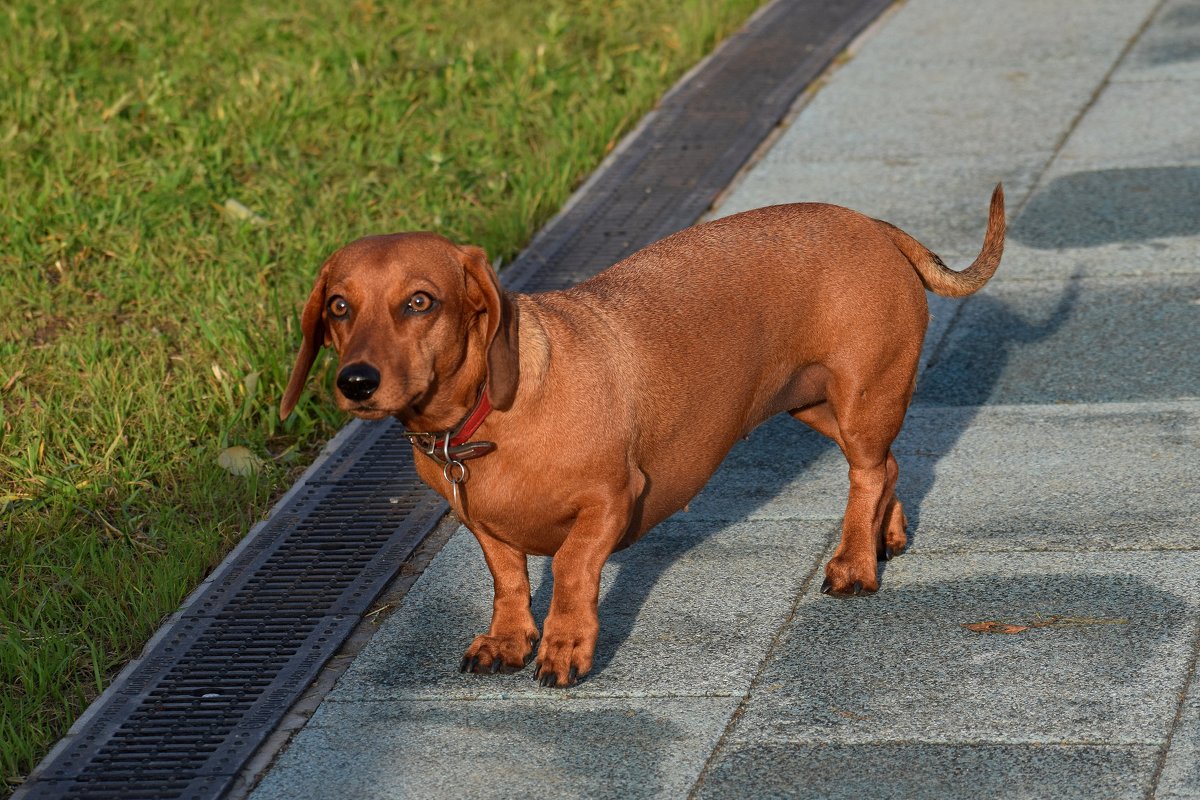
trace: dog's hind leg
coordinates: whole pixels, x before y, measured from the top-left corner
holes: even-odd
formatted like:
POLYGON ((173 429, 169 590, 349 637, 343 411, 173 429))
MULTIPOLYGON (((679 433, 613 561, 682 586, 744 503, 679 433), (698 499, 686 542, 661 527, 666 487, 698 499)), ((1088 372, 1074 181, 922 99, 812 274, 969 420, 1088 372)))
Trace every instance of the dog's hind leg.
POLYGON ((887 462, 888 488, 889 501, 885 514, 881 549, 878 556, 885 561, 904 552, 907 546, 907 531, 908 521, 901 503, 894 493, 899 471, 897 461, 889 447, 887 462))
POLYGON ((849 463, 850 493, 844 518, 841 542, 827 567, 823 591, 839 594, 856 594, 878 590, 877 561, 902 552, 906 544, 906 519, 901 504, 894 494, 899 468, 890 448, 903 420, 907 398, 881 398, 875 403, 872 391, 857 390, 840 394, 840 401, 833 395, 820 404, 790 411, 791 415, 836 442, 849 463))

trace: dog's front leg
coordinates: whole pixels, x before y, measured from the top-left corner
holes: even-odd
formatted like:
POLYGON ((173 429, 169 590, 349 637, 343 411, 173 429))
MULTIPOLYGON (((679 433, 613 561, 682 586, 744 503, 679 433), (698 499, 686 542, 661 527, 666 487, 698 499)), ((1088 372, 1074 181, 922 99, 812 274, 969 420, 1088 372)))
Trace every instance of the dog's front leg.
POLYGON ((629 529, 632 511, 643 482, 639 480, 635 492, 622 492, 583 508, 578 514, 569 534, 552 559, 553 591, 550 608, 543 626, 543 636, 537 657, 535 677, 544 686, 568 687, 591 670, 599 628, 597 607, 602 566, 629 529))
POLYGON ((460 666, 461 672, 513 672, 523 668, 533 651, 533 646, 538 639, 538 630, 530 609, 530 587, 525 554, 485 533, 476 532, 494 583, 493 616, 489 632, 476 637, 463 656, 460 666))

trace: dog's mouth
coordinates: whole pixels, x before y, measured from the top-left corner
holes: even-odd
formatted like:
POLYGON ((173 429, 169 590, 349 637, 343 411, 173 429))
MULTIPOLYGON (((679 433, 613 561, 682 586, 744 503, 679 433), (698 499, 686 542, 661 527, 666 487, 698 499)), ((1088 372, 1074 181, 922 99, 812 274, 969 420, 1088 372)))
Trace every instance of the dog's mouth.
POLYGON ((376 406, 365 404, 360 404, 346 409, 352 416, 371 421, 377 421, 393 415, 393 412, 375 407, 376 406))
POLYGON ((404 395, 385 386, 380 386, 367 397, 357 398, 350 398, 341 390, 335 392, 337 404, 345 412, 355 417, 370 421, 376 421, 391 417, 404 421, 420 415, 433 393, 433 386, 426 386, 408 395, 404 395))
POLYGON ((351 401, 343 396, 338 396, 343 402, 343 410, 356 417, 370 421, 375 421, 390 417, 400 418, 411 415, 418 410, 420 404, 424 399, 420 396, 408 398, 396 405, 389 403, 385 406, 374 397, 361 401, 351 401))

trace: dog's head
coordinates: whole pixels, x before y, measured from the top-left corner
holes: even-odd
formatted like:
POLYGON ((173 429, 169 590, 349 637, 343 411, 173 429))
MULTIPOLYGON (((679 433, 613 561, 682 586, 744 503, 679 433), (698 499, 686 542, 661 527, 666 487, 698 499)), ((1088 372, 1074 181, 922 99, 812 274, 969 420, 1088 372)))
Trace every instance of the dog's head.
POLYGON ((333 347, 339 357, 336 398, 339 408, 369 420, 395 415, 403 419, 437 420, 435 429, 450 427, 460 419, 464 410, 446 391, 447 387, 486 384, 493 408, 509 408, 516 393, 518 373, 516 306, 501 288, 483 249, 457 245, 431 232, 364 237, 335 252, 322 266, 301 317, 303 341, 280 406, 280 418, 286 418, 294 407, 321 346, 333 347))

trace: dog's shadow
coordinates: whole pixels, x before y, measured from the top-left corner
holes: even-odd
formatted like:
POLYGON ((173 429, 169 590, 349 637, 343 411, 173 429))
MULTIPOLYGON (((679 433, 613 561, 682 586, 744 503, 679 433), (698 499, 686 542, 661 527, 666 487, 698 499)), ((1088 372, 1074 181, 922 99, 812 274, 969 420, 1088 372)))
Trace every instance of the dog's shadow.
MULTIPOLYGON (((965 307, 932 355, 919 381, 912 409, 956 407, 961 413, 939 415, 940 436, 928 445, 940 455, 951 451, 965 430, 971 426, 979 408, 987 404, 996 391, 1010 363, 1021 349, 1045 340, 1054 335, 1074 313, 1080 290, 1080 276, 1077 272, 1067 283, 1054 308, 1042 320, 1030 319, 994 295, 983 293, 969 299, 970 308, 965 307), (969 323, 961 324, 969 314, 969 323)), ((919 540, 922 503, 934 485, 939 457, 905 455, 902 451, 897 453, 900 470, 897 493, 904 503, 909 522, 910 547, 919 540)))
MULTIPOLYGON (((686 527, 687 535, 668 535, 656 540, 651 554, 643 541, 613 555, 604 569, 613 572, 599 607, 601 631, 591 675, 600 674, 632 632, 640 612, 666 570, 707 539, 738 522, 758 516, 785 491, 805 493, 794 486, 823 459, 836 458, 842 481, 839 503, 844 504, 849 487, 844 462, 832 441, 782 414, 761 426, 744 442, 735 447, 694 505, 720 506, 720 514, 700 512, 693 518, 683 511, 664 524, 686 527)), ((947 454, 972 423, 976 410, 993 394, 1011 360, 1021 348, 1051 337, 1071 317, 1078 298, 1078 275, 1070 281, 1052 312, 1043 319, 1030 320, 996 296, 984 292, 967 299, 972 308, 962 308, 931 356, 920 379, 913 407, 956 406, 968 413, 947 414, 935 451, 947 454), (961 324, 969 316, 972 324, 961 324)), ((934 485, 938 457, 904 455, 902 450, 896 454, 901 469, 897 491, 909 518, 909 549, 919 545, 922 503, 934 485)), ((552 589, 551 560, 543 559, 541 579, 531 601, 535 618, 544 619, 549 607, 552 589)), ((831 526, 830 536, 840 535, 840 522, 831 526)), ((646 538, 656 537, 653 529, 646 538)))

